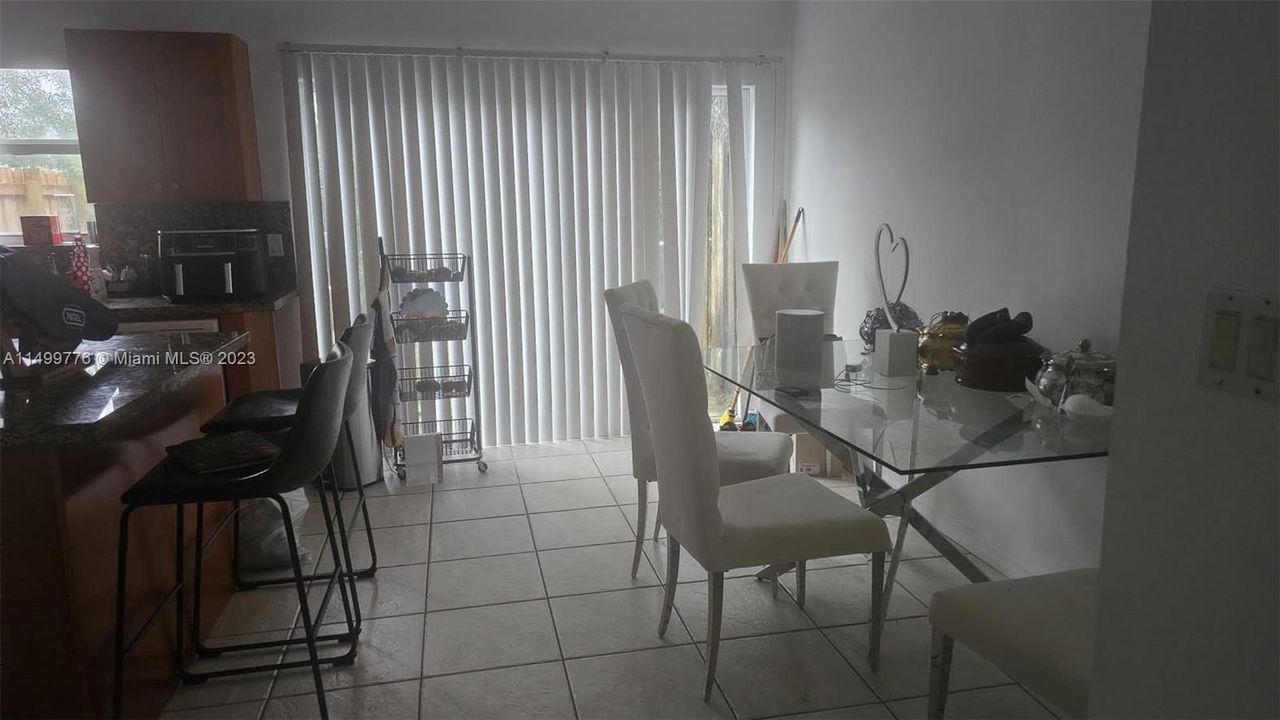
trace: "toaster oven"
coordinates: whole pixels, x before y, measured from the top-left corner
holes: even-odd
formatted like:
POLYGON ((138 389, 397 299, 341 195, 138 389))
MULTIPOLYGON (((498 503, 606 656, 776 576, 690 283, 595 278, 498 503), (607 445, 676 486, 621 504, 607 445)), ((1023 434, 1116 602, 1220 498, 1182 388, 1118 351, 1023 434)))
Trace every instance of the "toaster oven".
POLYGON ((264 294, 268 291, 267 244, 264 233, 257 229, 239 230, 196 230, 158 231, 159 275, 161 294, 175 303, 246 298, 264 294))

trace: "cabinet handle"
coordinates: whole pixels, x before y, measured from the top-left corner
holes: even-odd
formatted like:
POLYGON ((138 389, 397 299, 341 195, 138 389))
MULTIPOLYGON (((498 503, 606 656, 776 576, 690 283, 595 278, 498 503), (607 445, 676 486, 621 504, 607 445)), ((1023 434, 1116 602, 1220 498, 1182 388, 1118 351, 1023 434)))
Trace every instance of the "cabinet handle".
POLYGON ((173 190, 178 190, 179 186, 177 182, 175 181, 171 181, 170 184, 170 189, 173 190))

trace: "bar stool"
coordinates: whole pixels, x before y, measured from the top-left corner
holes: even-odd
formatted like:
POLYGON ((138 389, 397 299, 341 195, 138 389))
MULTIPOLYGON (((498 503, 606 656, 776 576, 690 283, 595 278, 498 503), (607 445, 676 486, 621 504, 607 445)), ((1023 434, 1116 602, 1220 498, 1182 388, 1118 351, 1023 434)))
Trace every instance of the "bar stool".
MULTIPOLYGON (((368 401, 368 378, 366 368, 373 337, 373 324, 365 314, 360 314, 342 336, 341 341, 349 347, 353 356, 353 364, 345 401, 342 430, 354 474, 357 496, 357 506, 352 512, 350 524, 341 512, 337 517, 339 539, 344 554, 350 560, 348 525, 354 530, 356 518, 362 515, 370 554, 369 566, 354 572, 356 578, 373 577, 377 570, 377 553, 367 506, 355 434, 360 426, 360 399, 365 398, 367 405, 364 409, 372 425, 371 405, 368 401)), ((223 410, 200 429, 207 434, 220 434, 244 430, 253 430, 262 433, 278 432, 291 427, 302 390, 286 389, 250 393, 233 398, 223 410)), ((240 576, 238 565, 239 521, 235 528, 236 559, 233 569, 236 588, 241 590, 293 582, 288 577, 259 580, 248 580, 240 576)), ((341 508, 341 492, 331 477, 330 484, 337 506, 341 508)))
MULTIPOLYGON (((328 580, 317 616, 311 617, 306 585, 288 506, 282 495, 317 480, 329 466, 338 441, 343 415, 345 394, 351 372, 352 352, 340 341, 310 375, 300 395, 292 426, 275 440, 282 451, 267 468, 197 475, 175 460, 165 458, 122 496, 123 510, 119 532, 113 686, 113 718, 122 716, 125 662, 147 630, 172 601, 176 607, 176 661, 182 681, 195 684, 216 677, 305 666, 311 666, 321 717, 328 717, 320 669, 322 664, 354 662, 357 632, 346 585, 342 579, 351 575, 335 552, 334 570, 323 577, 328 580), (308 660, 262 664, 201 673, 186 669, 183 636, 183 600, 185 577, 183 540, 185 504, 196 503, 197 527, 193 636, 199 637, 200 576, 205 548, 203 541, 203 503, 235 501, 268 498, 279 506, 289 548, 293 582, 297 590, 305 637, 212 648, 216 653, 307 644, 308 660), (175 583, 134 636, 126 641, 127 566, 130 516, 137 508, 174 505, 176 513, 175 583), (321 636, 316 631, 326 611, 336 582, 343 602, 347 632, 321 636), (316 643, 324 640, 349 641, 352 647, 343 655, 321 659, 316 643)), ((324 492, 320 496, 329 546, 336 547, 337 538, 324 492)), ((230 517, 239 512, 237 504, 230 517)))

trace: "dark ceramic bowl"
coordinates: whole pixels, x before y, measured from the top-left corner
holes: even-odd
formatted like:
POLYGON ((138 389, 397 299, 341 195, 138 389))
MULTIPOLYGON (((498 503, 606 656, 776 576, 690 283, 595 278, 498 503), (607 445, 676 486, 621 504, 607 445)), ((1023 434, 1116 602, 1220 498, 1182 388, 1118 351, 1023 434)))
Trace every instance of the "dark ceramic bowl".
POLYGON ((1033 378, 1041 366, 1041 358, 1046 349, 1030 338, 1022 337, 1012 341, 971 345, 965 341, 952 350, 956 360, 956 382, 967 387, 983 390, 1014 392, 1025 391, 1024 381, 1033 378))

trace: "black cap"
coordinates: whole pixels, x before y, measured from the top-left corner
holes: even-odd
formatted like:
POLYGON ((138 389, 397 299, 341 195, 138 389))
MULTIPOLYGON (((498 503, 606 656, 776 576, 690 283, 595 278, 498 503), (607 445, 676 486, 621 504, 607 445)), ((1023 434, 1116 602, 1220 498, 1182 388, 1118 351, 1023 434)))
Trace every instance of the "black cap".
POLYGON ((117 329, 117 321, 113 313, 87 293, 48 271, 35 261, 6 248, 0 248, 0 312, 10 319, 21 322, 35 329, 39 334, 63 341, 104 340, 113 336, 117 329))

